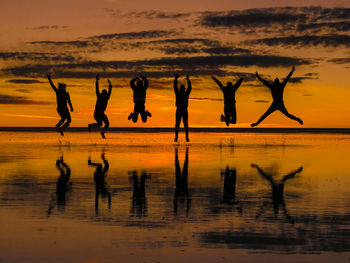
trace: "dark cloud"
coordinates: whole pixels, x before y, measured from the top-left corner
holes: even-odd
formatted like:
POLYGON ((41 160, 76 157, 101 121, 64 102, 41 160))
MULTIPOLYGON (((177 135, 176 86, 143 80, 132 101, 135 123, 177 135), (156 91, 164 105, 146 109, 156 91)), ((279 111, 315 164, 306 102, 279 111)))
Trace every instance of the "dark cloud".
POLYGON ((37 30, 54 30, 65 29, 69 27, 67 26, 51 25, 41 25, 43 26, 39 26, 30 28, 30 29, 37 30))
POLYGON ((191 97, 188 99, 196 101, 223 101, 223 99, 212 98, 204 97, 191 97))
POLYGON ((137 11, 127 12, 123 12, 120 10, 105 8, 105 12, 106 11, 116 18, 141 18, 153 20, 154 19, 175 19, 187 17, 191 14, 189 13, 170 12, 166 12, 158 10, 150 10, 135 12, 137 11))
POLYGON ((99 40, 104 40, 117 39, 115 40, 122 39, 129 39, 127 40, 134 39, 145 39, 156 38, 167 37, 172 36, 177 34, 176 31, 172 30, 147 30, 149 31, 130 32, 122 33, 106 34, 94 36, 89 37, 88 39, 99 40))
POLYGON ((22 60, 43 61, 52 61, 56 62, 60 61, 61 62, 72 62, 76 60, 72 55, 68 55, 62 54, 62 55, 54 53, 50 53, 32 52, 0 52, 0 59, 7 60, 17 60, 24 61, 22 60))
POLYGON ((348 58, 336 58, 328 60, 328 62, 330 62, 336 64, 346 64, 350 63, 350 57, 346 57, 348 58))
POLYGON ((313 23, 306 23, 298 24, 297 29, 297 31, 302 32, 307 31, 318 32, 322 32, 322 30, 327 29, 333 31, 350 31, 350 22, 344 21, 340 21, 342 22, 333 22, 313 23))
POLYGON ((334 34, 332 35, 319 35, 321 36, 314 35, 290 36, 286 37, 282 37, 266 38, 247 41, 244 43, 255 44, 262 44, 270 46, 276 46, 280 45, 287 46, 299 46, 303 47, 308 46, 316 46, 320 45, 328 47, 336 47, 341 46, 350 47, 350 35, 344 35, 334 34))
POLYGON ((72 46, 78 48, 85 48, 90 45, 93 45, 98 46, 98 43, 95 43, 91 41, 85 40, 77 40, 73 41, 36 41, 28 42, 28 44, 38 45, 53 46, 72 46))
POLYGON ((262 100, 254 100, 254 102, 261 103, 267 103, 270 101, 262 100))
POLYGON ((107 74, 114 74, 123 77, 123 73, 127 76, 136 72, 146 72, 147 74, 160 76, 165 72, 172 72, 176 71, 193 72, 200 75, 207 73, 214 74, 223 73, 226 66, 232 66, 247 67, 251 66, 266 67, 290 67, 290 65, 308 65, 313 63, 313 61, 299 58, 291 57, 267 55, 258 55, 246 54, 248 55, 208 56, 182 57, 164 58, 158 58, 146 60, 130 61, 89 61, 78 63, 72 63, 52 65, 48 64, 39 64, 5 68, 1 71, 6 74, 10 75, 32 77, 43 76, 48 72, 53 72, 61 77, 85 77, 90 78, 95 76, 94 72, 103 70, 107 74))
POLYGON ((24 104, 31 105, 29 104, 42 105, 46 105, 53 104, 50 102, 34 100, 30 99, 26 97, 15 96, 9 95, 0 94, 0 104, 24 104))
POLYGON ((9 83, 24 84, 31 84, 42 83, 41 81, 34 79, 13 79, 5 81, 9 83))

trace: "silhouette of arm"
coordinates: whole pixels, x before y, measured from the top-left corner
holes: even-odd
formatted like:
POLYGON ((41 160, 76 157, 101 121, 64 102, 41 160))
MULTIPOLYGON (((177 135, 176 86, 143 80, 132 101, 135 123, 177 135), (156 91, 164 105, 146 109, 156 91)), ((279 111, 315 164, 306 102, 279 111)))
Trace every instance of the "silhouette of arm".
POLYGON ((283 85, 286 85, 293 73, 295 69, 295 67, 293 66, 291 71, 284 80, 283 83, 283 85))
POLYGON ((71 112, 73 112, 73 108, 70 97, 69 93, 67 93, 67 98, 69 106, 70 106, 71 112))
POLYGON ((99 163, 95 163, 91 162, 91 160, 89 157, 88 161, 88 165, 93 166, 98 166, 102 164, 99 163))
POLYGON ((174 74, 174 78, 175 76, 174 81, 174 88, 173 86, 175 94, 179 93, 178 92, 178 77, 180 77, 176 74, 174 74))
POLYGON ((255 164, 251 164, 251 167, 255 167, 257 169, 261 176, 262 176, 266 179, 273 185, 275 185, 275 183, 271 176, 270 175, 265 173, 259 166, 255 164))
POLYGON ((96 83, 95 81, 96 92, 97 98, 100 94, 99 87, 99 75, 96 75, 96 83))
POLYGON ((62 164, 65 168, 66 169, 66 173, 65 173, 67 178, 69 179, 71 173, 71 169, 70 168, 66 163, 62 162, 62 164))
POLYGON ((188 95, 191 93, 192 87, 191 82, 189 78, 189 75, 187 75, 186 77, 187 83, 187 87, 188 85, 186 92, 188 95))
POLYGON ((266 86, 269 88, 271 88, 271 84, 267 81, 261 78, 257 72, 256 71, 256 75, 260 82, 261 82, 266 86))
POLYGON ((143 86, 145 90, 148 88, 149 83, 147 79, 147 78, 142 75, 140 75, 140 77, 143 81, 144 82, 144 86, 143 86))
POLYGON ((133 78, 130 82, 130 87, 134 90, 136 88, 135 81, 139 78, 137 77, 133 78))
POLYGON ((224 93, 223 89, 224 87, 222 84, 216 77, 212 76, 212 78, 217 84, 224 93))
POLYGON ((108 161, 104 159, 103 161, 104 163, 103 173, 106 173, 109 169, 109 165, 108 161))
POLYGON ((283 183, 289 179, 293 178, 296 174, 300 173, 303 169, 303 167, 299 167, 298 169, 284 176, 282 180, 283 183))
POLYGON ((56 87, 52 81, 50 76, 51 75, 47 74, 47 77, 49 81, 50 85, 55 92, 57 92, 57 88, 56 87))
POLYGON ((240 78, 235 84, 233 87, 235 91, 239 88, 241 84, 244 79, 245 78, 240 78))
POLYGON ((110 98, 112 90, 112 85, 110 80, 107 80, 107 81, 109 85, 108 88, 109 86, 108 91, 108 100, 110 98))

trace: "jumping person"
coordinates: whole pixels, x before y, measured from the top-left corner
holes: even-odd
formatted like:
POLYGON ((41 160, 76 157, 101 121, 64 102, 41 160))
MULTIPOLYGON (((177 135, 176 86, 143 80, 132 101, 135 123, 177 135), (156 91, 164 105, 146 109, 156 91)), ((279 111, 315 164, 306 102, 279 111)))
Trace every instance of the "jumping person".
POLYGON ((72 113, 73 111, 73 107, 71 102, 69 93, 67 92, 66 91, 66 84, 60 83, 58 83, 58 88, 54 85, 49 74, 47 74, 47 77, 52 88, 55 92, 56 93, 57 107, 57 111, 61 118, 61 119, 56 125, 56 130, 61 133, 62 137, 64 134, 64 130, 69 126, 71 122, 71 118, 69 110, 67 106, 67 102, 69 105, 72 113))
POLYGON ((221 114, 221 121, 226 123, 228 127, 230 123, 235 124, 236 122, 236 111, 235 98, 235 94, 237 90, 240 86, 244 78, 240 78, 235 84, 236 85, 232 85, 232 82, 227 82, 227 86, 223 86, 221 82, 216 78, 213 75, 212 79, 215 81, 222 91, 224 96, 224 114, 225 115, 221 114))
POLYGON ((179 76, 176 74, 173 76, 175 77, 174 82, 174 90, 176 97, 176 108, 177 106, 176 113, 175 135, 175 140, 173 141, 177 142, 178 140, 178 136, 179 128, 181 120, 182 118, 184 126, 186 137, 186 141, 189 142, 189 138, 188 133, 189 133, 188 122, 188 104, 189 96, 191 92, 192 88, 191 82, 188 75, 186 76, 187 84, 187 90, 184 85, 181 85, 179 90, 178 85, 178 80, 179 76))
POLYGON ((152 116, 150 112, 146 110, 145 111, 146 91, 147 89, 149 84, 147 79, 144 76, 140 75, 139 77, 135 77, 130 81, 130 85, 133 91, 134 111, 129 115, 128 120, 132 119, 133 122, 136 123, 138 119, 138 115, 141 114, 141 118, 144 123, 147 121, 147 117, 151 117, 152 116), (136 81, 136 86, 135 84, 136 81))
POLYGON ((299 118, 289 113, 285 107, 283 100, 283 95, 284 89, 288 81, 292 75, 295 69, 294 66, 293 66, 291 71, 281 84, 278 78, 275 79, 273 84, 272 84, 265 80, 261 78, 257 71, 256 74, 257 78, 266 86, 270 89, 273 98, 273 102, 272 103, 268 109, 260 118, 256 123, 251 124, 251 127, 254 127, 261 123, 265 118, 275 111, 278 110, 284 114, 286 116, 291 119, 295 120, 301 124, 302 126, 303 122, 300 118, 299 118))
POLYGON ((99 90, 99 75, 97 75, 96 78, 96 84, 95 82, 96 88, 96 93, 97 99, 95 107, 94 116, 94 117, 97 122, 98 123, 93 123, 88 125, 88 128, 90 132, 91 128, 97 127, 101 127, 103 123, 105 124, 101 132, 101 135, 103 139, 105 139, 105 135, 104 134, 108 128, 109 126, 109 122, 108 118, 105 113, 112 90, 112 85, 110 81, 111 80, 107 80, 109 85, 108 92, 104 89, 101 93, 99 90))

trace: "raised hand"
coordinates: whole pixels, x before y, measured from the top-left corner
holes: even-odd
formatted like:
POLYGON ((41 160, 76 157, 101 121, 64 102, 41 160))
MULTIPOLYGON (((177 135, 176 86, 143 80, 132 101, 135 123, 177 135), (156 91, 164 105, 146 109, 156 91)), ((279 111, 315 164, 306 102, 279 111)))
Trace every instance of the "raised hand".
POLYGON ((109 86, 112 86, 111 82, 108 78, 107 83, 108 81, 109 86))
POLYGON ((99 74, 96 75, 96 79, 98 82, 99 78, 99 74))
POLYGON ((178 79, 179 77, 179 75, 178 74, 174 74, 175 79, 178 79))

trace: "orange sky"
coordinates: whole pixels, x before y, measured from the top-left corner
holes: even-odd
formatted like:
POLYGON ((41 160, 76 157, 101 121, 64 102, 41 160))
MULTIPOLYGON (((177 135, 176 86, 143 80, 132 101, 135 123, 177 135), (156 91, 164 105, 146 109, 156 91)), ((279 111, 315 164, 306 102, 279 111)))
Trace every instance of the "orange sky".
MULTIPOLYGON (((237 80, 242 76, 246 79, 236 93, 238 127, 247 127, 264 113, 272 101, 268 89, 256 81, 253 73, 257 71, 268 80, 285 77, 295 64, 296 70, 285 91, 285 103, 289 112, 304 119, 304 127, 350 127, 348 100, 350 93, 347 77, 350 65, 349 49, 350 45, 350 11, 348 1, 322 1, 322 6, 316 1, 304 1, 302 6, 289 1, 178 1, 176 5, 168 1, 81 1, 33 1, 17 0, 4 2, 0 11, 2 21, 0 28, 0 55, 0 126, 54 126, 59 119, 56 111, 55 96, 46 79, 46 72, 50 72, 55 83, 62 82, 67 84, 74 108, 72 126, 84 126, 93 121, 93 111, 95 102, 94 77, 98 72, 101 77, 101 87, 105 86, 108 77, 114 86, 107 113, 112 127, 131 126, 142 127, 173 126, 175 105, 172 85, 174 72, 181 73, 183 82, 186 72, 192 76, 193 88, 189 108, 189 126, 225 126, 219 120, 223 107, 222 94, 210 76, 215 75, 224 83, 237 80), (147 95, 146 107, 153 115, 146 124, 128 122, 127 117, 133 108, 132 92, 128 84, 131 77, 142 74, 149 78, 150 86, 147 95)), ((261 127, 300 127, 297 123, 275 112, 262 123, 261 127)))

